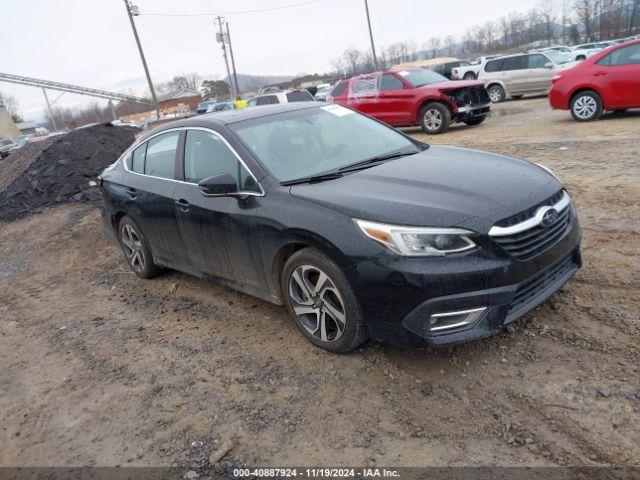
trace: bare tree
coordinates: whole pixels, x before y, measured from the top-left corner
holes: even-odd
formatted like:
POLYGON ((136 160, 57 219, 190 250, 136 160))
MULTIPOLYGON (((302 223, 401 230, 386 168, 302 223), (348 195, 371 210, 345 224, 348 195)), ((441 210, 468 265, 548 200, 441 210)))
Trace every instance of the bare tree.
POLYGON ((0 91, 0 105, 4 105, 7 111, 15 123, 18 123, 22 121, 22 117, 19 112, 19 105, 17 99, 12 95, 3 95, 0 91))
POLYGON ((343 54, 343 57, 347 67, 349 73, 354 74, 358 73, 360 71, 363 58, 362 52, 350 45, 343 54))
POLYGON ((593 20, 594 0, 576 0, 575 6, 576 16, 578 21, 584 25, 585 33, 585 39, 590 42, 593 38, 593 20))

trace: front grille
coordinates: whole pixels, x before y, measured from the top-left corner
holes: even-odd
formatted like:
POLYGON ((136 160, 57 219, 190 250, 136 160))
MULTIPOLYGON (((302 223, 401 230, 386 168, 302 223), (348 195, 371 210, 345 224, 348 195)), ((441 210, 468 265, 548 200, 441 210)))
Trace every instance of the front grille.
POLYGON ((573 253, 552 267, 528 280, 518 288, 512 301, 507 319, 516 317, 521 313, 529 310, 537 305, 548 289, 552 288, 556 289, 555 283, 571 271, 575 270, 577 266, 573 259, 573 253))
POLYGON ((555 223, 547 227, 539 225, 524 231, 510 235, 493 237, 493 240, 507 252, 516 258, 525 261, 532 258, 550 248, 563 238, 567 234, 571 227, 572 223, 572 210, 570 205, 567 205, 559 214, 555 223))

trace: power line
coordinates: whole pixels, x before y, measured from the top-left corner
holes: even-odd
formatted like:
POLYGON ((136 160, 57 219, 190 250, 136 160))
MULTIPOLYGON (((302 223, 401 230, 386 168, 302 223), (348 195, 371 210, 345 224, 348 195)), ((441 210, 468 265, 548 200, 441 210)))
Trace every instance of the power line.
POLYGON ((188 17, 211 16, 217 17, 218 16, 226 16, 246 14, 259 13, 267 12, 297 7, 304 6, 321 2, 322 0, 309 0, 309 1, 273 7, 251 10, 237 11, 214 13, 177 14, 163 13, 150 13, 140 14, 140 16, 155 16, 178 17, 188 17))

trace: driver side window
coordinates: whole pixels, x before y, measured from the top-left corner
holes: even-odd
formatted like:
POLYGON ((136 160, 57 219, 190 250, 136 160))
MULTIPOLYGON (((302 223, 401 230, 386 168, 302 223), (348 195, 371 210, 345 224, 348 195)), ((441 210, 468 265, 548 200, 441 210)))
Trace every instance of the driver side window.
POLYGON ((253 177, 227 145, 218 135, 207 131, 199 130, 188 130, 186 134, 184 158, 184 177, 186 182, 197 183, 206 178, 223 173, 228 173, 236 179, 239 191, 260 193, 257 184, 253 177))

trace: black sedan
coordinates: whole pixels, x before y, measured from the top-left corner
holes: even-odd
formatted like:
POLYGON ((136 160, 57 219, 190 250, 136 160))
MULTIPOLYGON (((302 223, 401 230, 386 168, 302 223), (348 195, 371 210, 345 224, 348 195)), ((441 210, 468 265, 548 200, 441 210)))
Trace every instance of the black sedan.
POLYGON ((219 113, 171 123, 147 132, 99 177, 104 200, 103 216, 108 232, 120 244, 129 265, 140 278, 151 278, 166 267, 207 278, 274 303, 286 305, 301 332, 313 343, 332 352, 348 352, 369 338, 407 346, 444 346, 495 333, 554 294, 581 266, 579 223, 569 195, 552 173, 539 165, 495 154, 450 147, 428 146, 364 115, 341 106, 307 102, 219 113))

